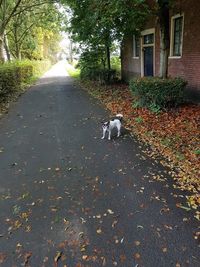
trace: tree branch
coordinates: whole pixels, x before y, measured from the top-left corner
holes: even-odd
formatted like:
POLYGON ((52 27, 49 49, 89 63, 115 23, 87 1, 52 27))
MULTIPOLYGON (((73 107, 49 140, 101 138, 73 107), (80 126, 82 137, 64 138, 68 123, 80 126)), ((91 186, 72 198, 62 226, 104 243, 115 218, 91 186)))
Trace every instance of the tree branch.
POLYGON ((18 40, 19 43, 21 40, 23 41, 27 32, 34 26, 34 23, 32 23, 29 27, 25 29, 25 30, 22 34, 18 40))
POLYGON ((2 5, 3 4, 3 0, 0 0, 0 9, 2 5))
POLYGON ((22 5, 22 9, 18 12, 13 15, 14 16, 15 16, 22 13, 26 11, 33 11, 32 8, 36 7, 49 3, 48 1, 44 1, 46 2, 39 3, 32 5, 24 7, 22 5))
POLYGON ((18 0, 16 4, 8 17, 4 23, 3 24, 5 28, 6 26, 9 22, 11 18, 12 18, 19 6, 22 0, 18 0))

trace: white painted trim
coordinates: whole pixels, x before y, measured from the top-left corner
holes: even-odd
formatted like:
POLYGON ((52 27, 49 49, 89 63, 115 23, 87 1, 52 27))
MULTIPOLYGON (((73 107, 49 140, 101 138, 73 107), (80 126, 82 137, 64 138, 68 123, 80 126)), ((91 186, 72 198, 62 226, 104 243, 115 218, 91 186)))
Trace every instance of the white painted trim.
POLYGON ((135 56, 136 48, 136 40, 135 42, 136 37, 137 36, 133 35, 133 59, 139 59, 139 56, 135 56))
POLYGON ((169 58, 175 58, 173 59, 181 58, 182 56, 183 40, 184 24, 184 13, 179 13, 171 17, 171 22, 170 37, 170 54, 169 58), (173 56, 173 52, 174 40, 174 22, 176 18, 180 18, 178 17, 183 17, 182 24, 182 33, 181 42, 181 46, 180 50, 181 54, 180 56, 173 56))
POLYGON ((155 34, 155 28, 151 28, 149 29, 143 30, 141 33, 141 35, 144 35, 153 34, 151 33, 155 34))
POLYGON ((181 56, 170 56, 167 58, 172 59, 181 59, 183 57, 181 56))
POLYGON ((149 47, 153 46, 153 74, 155 77, 155 28, 149 28, 151 29, 147 29, 141 32, 141 77, 144 77, 144 53, 143 48, 145 47, 149 47), (143 44, 143 37, 144 35, 148 35, 149 34, 154 34, 154 37, 153 44, 143 44))

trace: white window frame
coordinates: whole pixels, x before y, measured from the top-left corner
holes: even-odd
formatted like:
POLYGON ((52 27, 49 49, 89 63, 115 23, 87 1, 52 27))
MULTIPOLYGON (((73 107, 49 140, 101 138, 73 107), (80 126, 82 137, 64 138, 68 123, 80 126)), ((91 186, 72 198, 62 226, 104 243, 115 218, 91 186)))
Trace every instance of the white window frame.
POLYGON ((177 14, 171 17, 171 24, 170 41, 170 54, 169 58, 175 59, 183 57, 182 56, 183 40, 184 23, 184 13, 180 13, 178 14, 177 14), (175 19, 179 18, 181 17, 183 18, 182 23, 182 29, 181 44, 180 51, 181 55, 179 56, 174 56, 173 54, 174 50, 173 52, 174 46, 174 31, 175 23, 175 19))
MULTIPOLYGON (((139 59, 139 56, 136 56, 136 35, 133 35, 133 58, 135 59, 139 59)), ((139 47, 139 51, 140 53, 140 49, 139 47)), ((140 40, 140 39, 138 36, 139 40, 140 40)))

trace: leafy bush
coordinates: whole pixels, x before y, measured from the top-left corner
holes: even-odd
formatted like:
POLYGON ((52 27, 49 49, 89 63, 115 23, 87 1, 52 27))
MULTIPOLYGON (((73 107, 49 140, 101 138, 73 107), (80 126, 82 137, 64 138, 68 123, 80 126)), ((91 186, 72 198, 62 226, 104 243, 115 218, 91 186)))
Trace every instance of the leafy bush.
POLYGON ((108 70, 110 69, 101 69, 103 70, 99 70, 99 79, 101 83, 109 84, 115 81, 116 79, 116 70, 112 69, 108 70))
POLYGON ((96 79, 96 71, 102 68, 104 55, 101 53, 104 53, 100 50, 86 49, 81 55, 79 62, 80 71, 81 71, 80 75, 81 79, 88 79, 92 80, 96 79))
POLYGON ((98 81, 102 84, 108 84, 113 82, 116 78, 116 70, 111 69, 111 70, 105 68, 105 64, 106 60, 105 57, 104 50, 98 49, 94 50, 87 50, 82 53, 78 66, 80 67, 80 78, 82 79, 86 79, 98 81))
POLYGON ((112 70, 106 69, 94 69, 88 68, 83 71, 81 71, 81 78, 83 79, 87 79, 97 81, 101 83, 99 84, 109 84, 116 80, 116 70, 110 69, 112 70))
POLYGON ((17 62, 13 62, 0 65, 0 101, 4 100, 5 98, 11 94, 21 90, 26 85, 31 83, 32 79, 37 77, 39 76, 48 69, 50 65, 49 61, 15 61, 17 62))
POLYGON ((116 69, 119 73, 121 70, 121 60, 119 56, 112 56, 111 59, 111 64, 112 68, 116 69))
POLYGON ((32 67, 32 73, 34 77, 38 77, 42 75, 44 73, 51 67, 51 63, 50 60, 40 60, 42 61, 37 60, 33 61, 28 61, 27 59, 26 64, 30 64, 32 67))
POLYGON ((172 78, 164 79, 156 77, 146 77, 144 78, 135 78, 130 81, 130 88, 133 94, 137 99, 139 106, 144 107, 152 108, 158 110, 163 108, 176 106, 184 101, 184 89, 186 86, 187 82, 184 80, 180 78, 172 78))

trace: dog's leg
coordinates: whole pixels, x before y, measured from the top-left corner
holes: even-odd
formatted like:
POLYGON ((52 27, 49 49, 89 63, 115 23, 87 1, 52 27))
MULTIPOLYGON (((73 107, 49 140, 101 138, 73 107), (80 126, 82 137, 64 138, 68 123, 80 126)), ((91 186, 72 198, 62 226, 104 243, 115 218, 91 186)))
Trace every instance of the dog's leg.
POLYGON ((117 137, 119 137, 121 133, 120 131, 121 127, 120 125, 118 126, 117 127, 118 132, 117 137))
POLYGON ((108 140, 111 140, 111 131, 109 129, 108 134, 108 140))
POLYGON ((105 138, 106 130, 103 130, 103 135, 101 139, 104 139, 105 138))
POLYGON ((103 135, 101 139, 104 139, 105 137, 105 132, 103 132, 103 135))

